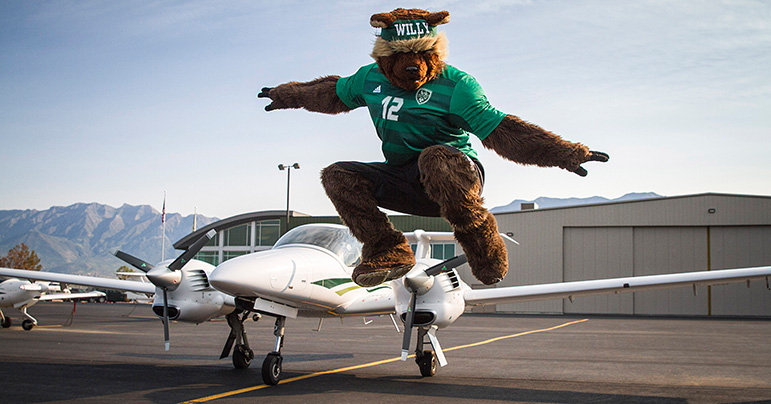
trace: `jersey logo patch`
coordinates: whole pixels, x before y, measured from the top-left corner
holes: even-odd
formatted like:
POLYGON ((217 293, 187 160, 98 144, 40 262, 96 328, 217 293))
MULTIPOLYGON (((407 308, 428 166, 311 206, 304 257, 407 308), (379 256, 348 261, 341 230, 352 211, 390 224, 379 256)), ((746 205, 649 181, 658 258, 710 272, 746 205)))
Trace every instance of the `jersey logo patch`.
POLYGON ((422 88, 417 91, 416 96, 416 101, 417 101, 419 105, 426 104, 424 103, 428 102, 431 97, 432 93, 432 91, 427 89, 422 88))
POLYGON ((376 93, 381 93, 381 85, 378 85, 373 91, 373 93, 378 94, 376 93))

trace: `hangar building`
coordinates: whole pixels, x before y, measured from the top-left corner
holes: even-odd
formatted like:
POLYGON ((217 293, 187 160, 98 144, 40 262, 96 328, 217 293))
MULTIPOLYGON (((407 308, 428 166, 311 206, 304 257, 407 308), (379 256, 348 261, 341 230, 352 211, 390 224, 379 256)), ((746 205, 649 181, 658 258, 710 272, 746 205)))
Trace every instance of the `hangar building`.
MULTIPOLYGON (((707 193, 703 194, 545 209, 533 209, 495 214, 500 230, 520 242, 519 246, 508 243, 510 273, 497 287, 533 284, 771 265, 771 197, 707 193)), ((771 293, 764 282, 704 287, 676 289, 580 298, 574 301, 562 300, 500 305, 482 308, 485 312, 521 313, 716 316, 771 316, 771 293)), ((286 229, 309 223, 341 223, 337 216, 314 217, 290 211, 287 219, 287 211, 264 211, 243 214, 209 224, 175 243, 174 248, 184 249, 210 229, 215 229, 218 235, 196 256, 215 265, 236 256, 270 248, 286 229)), ((401 230, 452 231, 444 219, 407 216, 390 216, 394 226, 401 230)), ((456 244, 432 244, 432 257, 440 259, 450 258, 462 251, 456 244)), ((476 282, 465 264, 460 269, 461 277, 473 288, 487 287, 476 282)))
MULTIPOLYGON (((506 286, 735 268, 771 265, 771 197, 732 195, 708 193, 704 194, 577 206, 562 208, 526 210, 496 215, 500 231, 511 235, 522 244, 509 248, 510 273, 498 286, 506 286)), ((497 305, 497 312, 534 313, 718 316, 771 316, 771 293, 764 282, 754 282, 749 285, 739 284, 698 287, 696 293, 690 288, 580 298, 572 302, 568 300, 497 305)))

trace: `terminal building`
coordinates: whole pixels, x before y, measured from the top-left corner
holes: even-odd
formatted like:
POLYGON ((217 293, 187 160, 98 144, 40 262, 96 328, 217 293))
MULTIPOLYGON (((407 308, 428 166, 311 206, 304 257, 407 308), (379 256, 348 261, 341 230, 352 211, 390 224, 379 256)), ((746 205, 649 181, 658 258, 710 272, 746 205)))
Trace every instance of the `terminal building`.
MULTIPOLYGON (((703 194, 545 209, 529 206, 525 210, 496 214, 500 231, 517 240, 521 245, 508 244, 510 274, 497 287, 747 267, 771 265, 771 197, 707 193, 703 194)), ((734 284, 588 297, 573 300, 553 300, 485 307, 485 311, 509 313, 705 316, 734 316, 771 317, 771 293, 766 282, 734 284)), ((270 248, 287 229, 309 223, 341 223, 337 216, 310 216, 290 211, 264 211, 239 215, 209 224, 175 243, 174 248, 184 249, 212 228, 218 234, 196 257, 216 265, 236 256, 270 248)), ((452 231, 450 225, 442 219, 398 215, 389 217, 398 230, 452 231)), ((451 243, 432 245, 432 257, 440 259, 450 258, 462 252, 459 246, 451 243)), ((486 287, 474 279, 465 264, 459 270, 462 279, 473 288, 486 287)))

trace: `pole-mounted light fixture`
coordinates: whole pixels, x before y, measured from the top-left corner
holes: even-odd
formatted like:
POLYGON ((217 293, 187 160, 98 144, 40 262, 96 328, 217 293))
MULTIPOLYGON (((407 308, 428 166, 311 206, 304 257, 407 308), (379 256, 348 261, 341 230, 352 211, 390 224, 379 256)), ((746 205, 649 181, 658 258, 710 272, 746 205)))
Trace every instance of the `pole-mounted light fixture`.
POLYGON ((287 170, 287 191, 286 212, 286 230, 289 231, 289 212, 290 190, 290 177, 291 169, 300 169, 299 163, 295 163, 291 165, 278 164, 278 169, 282 171, 287 170))

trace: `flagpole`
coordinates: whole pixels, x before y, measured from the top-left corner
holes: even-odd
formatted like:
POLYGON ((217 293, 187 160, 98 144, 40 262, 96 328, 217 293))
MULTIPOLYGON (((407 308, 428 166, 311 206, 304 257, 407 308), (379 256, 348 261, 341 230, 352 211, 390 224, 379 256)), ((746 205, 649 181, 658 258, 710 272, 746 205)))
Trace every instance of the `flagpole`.
POLYGON ((165 227, 166 195, 166 191, 164 191, 164 196, 162 212, 162 248, 161 261, 165 261, 165 227))

